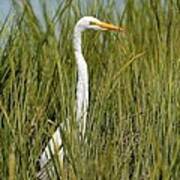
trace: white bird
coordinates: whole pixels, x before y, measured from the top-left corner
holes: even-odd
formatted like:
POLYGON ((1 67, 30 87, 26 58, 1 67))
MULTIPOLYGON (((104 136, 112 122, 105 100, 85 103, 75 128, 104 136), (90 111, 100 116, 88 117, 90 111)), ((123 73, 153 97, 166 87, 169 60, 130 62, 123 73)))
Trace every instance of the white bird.
MULTIPOLYGON (((114 31, 124 31, 124 28, 120 27, 107 23, 101 21, 94 17, 90 16, 85 16, 79 20, 75 26, 74 31, 73 41, 75 56, 78 74, 77 88, 76 95, 77 106, 76 109, 76 118, 79 128, 79 130, 83 138, 85 133, 86 127, 87 112, 88 108, 89 100, 89 88, 88 71, 87 64, 82 53, 81 42, 81 34, 84 30, 88 29, 97 30, 107 31, 105 30, 114 31)), ((39 179, 46 179, 45 176, 41 175, 42 170, 44 169, 51 159, 54 154, 58 151, 58 155, 60 163, 61 162, 63 162, 64 152, 62 143, 61 132, 61 128, 64 128, 63 127, 62 123, 59 128, 56 130, 41 156, 39 161, 40 163, 40 171, 37 176, 41 178, 39 179)))

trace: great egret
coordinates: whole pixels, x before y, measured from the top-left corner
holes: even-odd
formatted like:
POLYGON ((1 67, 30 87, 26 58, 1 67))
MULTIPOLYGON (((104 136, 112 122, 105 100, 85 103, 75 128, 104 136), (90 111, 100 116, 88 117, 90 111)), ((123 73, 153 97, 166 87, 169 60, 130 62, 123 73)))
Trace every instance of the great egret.
MULTIPOLYGON (((79 127, 79 130, 82 135, 83 138, 84 136, 86 127, 87 111, 89 102, 88 71, 87 64, 83 56, 81 46, 81 34, 84 30, 88 29, 97 30, 108 31, 106 30, 113 31, 124 31, 124 28, 120 27, 107 23, 101 21, 94 17, 90 16, 85 16, 80 19, 75 26, 74 31, 73 43, 74 47, 75 57, 77 66, 78 76, 77 87, 76 96, 77 104, 76 119, 78 123, 79 127)), ((63 161, 64 151, 62 146, 61 129, 63 126, 62 124, 60 129, 60 126, 53 135, 51 139, 45 149, 43 153, 41 154, 39 162, 40 162, 40 168, 43 169, 50 160, 53 154, 54 155, 56 151, 57 149, 58 151, 58 156, 61 163, 63 161)))

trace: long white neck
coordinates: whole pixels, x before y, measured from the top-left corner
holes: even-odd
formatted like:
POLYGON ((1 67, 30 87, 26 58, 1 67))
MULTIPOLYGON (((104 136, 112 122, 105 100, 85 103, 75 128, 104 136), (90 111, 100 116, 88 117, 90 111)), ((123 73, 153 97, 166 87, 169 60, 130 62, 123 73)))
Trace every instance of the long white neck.
POLYGON ((76 27, 75 26, 74 33, 74 42, 73 40, 75 55, 76 60, 78 75, 77 88, 76 93, 77 103, 77 107, 76 116, 80 130, 80 131, 82 134, 83 137, 85 132, 86 126, 87 112, 89 101, 89 97, 88 76, 88 71, 87 64, 83 56, 81 46, 81 31, 76 27))

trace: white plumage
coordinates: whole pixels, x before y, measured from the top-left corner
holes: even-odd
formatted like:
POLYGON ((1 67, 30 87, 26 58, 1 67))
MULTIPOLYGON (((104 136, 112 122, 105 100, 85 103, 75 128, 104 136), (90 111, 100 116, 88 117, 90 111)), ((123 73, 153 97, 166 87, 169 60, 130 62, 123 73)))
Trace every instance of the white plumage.
MULTIPOLYGON (((83 140, 84 134, 85 136, 86 127, 87 113, 89 101, 89 96, 88 71, 87 64, 83 56, 81 46, 81 34, 84 30, 88 29, 99 30, 109 30, 118 31, 122 31, 125 29, 106 23, 102 22, 96 18, 89 16, 87 16, 80 19, 75 26, 74 31, 73 42, 75 54, 76 63, 77 67, 78 79, 77 84, 76 99, 77 103, 76 112, 76 118, 79 128, 80 133, 83 140)), ((41 179, 48 179, 48 177, 45 171, 50 168, 45 168, 47 164, 48 164, 50 160, 52 155, 53 155, 58 151, 59 162, 63 162, 64 152, 62 144, 61 129, 62 127, 63 129, 63 124, 60 124, 61 128, 59 127, 53 135, 51 139, 46 147, 44 151, 41 155, 39 160, 41 169, 37 176, 41 179)))

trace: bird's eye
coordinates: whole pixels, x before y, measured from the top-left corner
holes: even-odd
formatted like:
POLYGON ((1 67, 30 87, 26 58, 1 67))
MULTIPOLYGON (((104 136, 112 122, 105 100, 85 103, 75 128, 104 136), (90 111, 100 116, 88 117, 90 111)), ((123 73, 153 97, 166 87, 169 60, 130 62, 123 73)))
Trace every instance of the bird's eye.
POLYGON ((91 25, 97 25, 95 22, 91 21, 90 24, 91 25))

